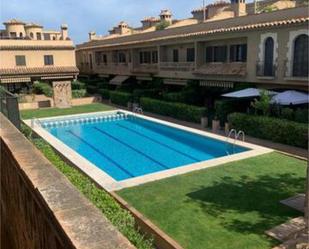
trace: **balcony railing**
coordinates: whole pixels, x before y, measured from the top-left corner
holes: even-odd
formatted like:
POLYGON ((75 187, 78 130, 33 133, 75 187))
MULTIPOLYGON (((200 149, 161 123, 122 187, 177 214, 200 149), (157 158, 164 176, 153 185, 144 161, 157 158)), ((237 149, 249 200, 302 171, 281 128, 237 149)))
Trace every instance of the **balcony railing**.
POLYGON ((161 62, 160 64, 160 68, 161 70, 172 71, 193 71, 195 68, 195 63, 193 62, 161 62))
POLYGON ((274 77, 276 76, 277 66, 275 64, 271 63, 265 63, 265 61, 257 61, 256 66, 256 76, 261 77, 274 77))
POLYGON ((129 63, 99 63, 101 64, 96 64, 98 71, 106 73, 115 74, 120 74, 129 70, 129 63))
POLYGON ((131 71, 136 73, 157 73, 158 71, 158 64, 138 64, 140 65, 136 65, 131 71))

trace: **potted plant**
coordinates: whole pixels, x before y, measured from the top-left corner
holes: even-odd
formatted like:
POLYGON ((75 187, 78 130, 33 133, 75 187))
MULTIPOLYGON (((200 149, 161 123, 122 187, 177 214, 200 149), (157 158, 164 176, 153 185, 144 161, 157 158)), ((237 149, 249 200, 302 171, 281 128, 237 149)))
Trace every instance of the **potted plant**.
POLYGON ((217 116, 217 114, 212 121, 212 128, 213 132, 217 132, 220 128, 220 121, 217 116))

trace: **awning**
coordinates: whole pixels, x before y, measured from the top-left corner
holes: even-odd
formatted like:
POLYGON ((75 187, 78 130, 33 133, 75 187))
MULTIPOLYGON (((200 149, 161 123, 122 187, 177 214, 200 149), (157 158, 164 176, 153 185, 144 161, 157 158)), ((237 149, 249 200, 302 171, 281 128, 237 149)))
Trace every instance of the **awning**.
POLYGON ((1 79, 1 83, 5 84, 14 83, 22 83, 31 82, 31 78, 29 77, 21 77, 17 78, 3 78, 1 79))
POLYGON ((179 79, 165 79, 163 80, 164 84, 171 85, 185 85, 183 86, 187 85, 187 80, 179 79))
MULTIPOLYGON (((261 95, 262 89, 252 88, 249 88, 238 91, 233 92, 226 94, 221 95, 224 97, 235 98, 244 98, 259 97, 261 95)), ((277 93, 277 92, 266 90, 264 91, 266 91, 268 95, 276 95, 277 93)))
POLYGON ((200 86, 211 87, 215 87, 228 88, 232 88, 234 87, 234 83, 233 82, 223 81, 209 81, 203 80, 205 81, 200 81, 200 86))
POLYGON ((116 75, 118 76, 116 76, 111 80, 110 80, 109 84, 116 85, 120 85, 130 77, 131 76, 116 75))
POLYGON ((281 105, 296 105, 309 103, 309 95, 305 93, 296 91, 294 90, 289 90, 278 94, 272 98, 271 103, 275 103, 281 105))

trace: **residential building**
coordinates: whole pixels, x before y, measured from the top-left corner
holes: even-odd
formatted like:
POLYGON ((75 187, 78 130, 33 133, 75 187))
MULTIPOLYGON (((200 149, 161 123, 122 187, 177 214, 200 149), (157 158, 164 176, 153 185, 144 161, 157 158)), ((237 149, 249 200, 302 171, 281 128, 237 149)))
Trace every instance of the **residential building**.
POLYGON ((70 81, 76 78, 78 74, 78 70, 76 66, 75 54, 73 41, 69 38, 67 25, 61 25, 61 31, 44 31, 42 26, 34 23, 27 23, 14 19, 4 23, 5 29, 0 31, 0 84, 11 91, 18 91, 22 89, 30 89, 33 82, 38 81, 54 82, 55 81, 70 81))
POLYGON ((171 11, 167 10, 162 11, 159 18, 149 17, 142 20, 142 27, 132 28, 123 21, 106 36, 98 36, 94 31, 89 34, 89 41, 77 46, 76 53, 77 65, 82 75, 91 75, 108 78, 112 84, 120 84, 128 78, 133 78, 137 80, 151 80, 155 77, 163 78, 165 84, 186 85, 189 80, 198 80, 202 86, 231 87, 238 83, 248 83, 267 88, 290 88, 307 90, 308 86, 308 7, 299 1, 270 0, 246 4, 244 0, 233 0, 229 2, 218 2, 199 9, 193 10, 191 18, 180 20, 173 20, 171 11))

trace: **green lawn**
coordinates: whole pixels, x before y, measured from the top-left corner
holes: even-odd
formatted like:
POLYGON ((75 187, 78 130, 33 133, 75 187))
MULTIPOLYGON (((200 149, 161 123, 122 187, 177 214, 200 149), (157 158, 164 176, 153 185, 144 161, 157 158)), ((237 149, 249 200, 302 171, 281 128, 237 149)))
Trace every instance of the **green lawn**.
POLYGON ((264 231, 286 221, 291 217, 296 217, 299 213, 280 204, 279 201, 300 192, 304 192, 306 167, 306 162, 277 153, 268 154, 232 163, 217 167, 174 177, 127 189, 117 192, 124 198, 178 242, 186 249, 267 249, 278 243, 264 235, 264 231))
POLYGON ((68 115, 82 113, 96 112, 103 111, 111 110, 114 109, 110 106, 99 103, 95 103, 91 104, 79 106, 75 106, 70 108, 65 109, 53 108, 44 108, 36 110, 25 110, 21 111, 21 115, 22 119, 41 118, 53 116, 64 115, 68 115))

